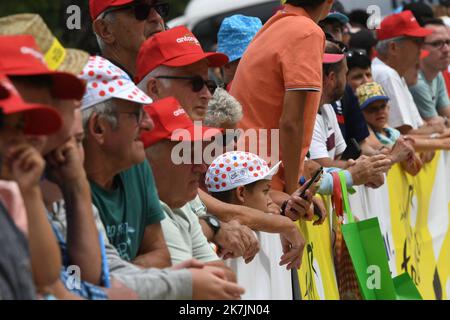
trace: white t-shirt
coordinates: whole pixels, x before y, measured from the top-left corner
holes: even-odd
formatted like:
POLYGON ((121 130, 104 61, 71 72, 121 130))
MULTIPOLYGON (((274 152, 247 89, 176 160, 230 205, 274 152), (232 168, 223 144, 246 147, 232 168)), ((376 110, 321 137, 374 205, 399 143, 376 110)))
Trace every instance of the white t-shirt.
POLYGON ((376 57, 372 64, 373 79, 382 86, 386 94, 390 99, 389 103, 390 107, 389 120, 389 126, 395 128, 407 125, 414 129, 418 128, 424 124, 413 98, 408 88, 408 86, 404 78, 400 77, 397 71, 392 68, 376 57))
POLYGON ((336 115, 333 108, 330 104, 325 104, 320 107, 320 113, 317 115, 310 149, 311 160, 324 158, 328 158, 335 160, 336 156, 340 155, 346 150, 346 144, 339 126, 336 115))
POLYGON ((279 234, 268 233, 264 232, 254 232, 258 239, 260 244, 260 250, 255 257, 250 263, 246 264, 242 257, 234 259, 229 259, 225 261, 226 265, 230 267, 236 274, 238 284, 245 288, 246 292, 242 296, 242 300, 293 300, 292 289, 291 272, 286 270, 286 266, 279 266, 280 258, 283 254, 281 242, 279 234))

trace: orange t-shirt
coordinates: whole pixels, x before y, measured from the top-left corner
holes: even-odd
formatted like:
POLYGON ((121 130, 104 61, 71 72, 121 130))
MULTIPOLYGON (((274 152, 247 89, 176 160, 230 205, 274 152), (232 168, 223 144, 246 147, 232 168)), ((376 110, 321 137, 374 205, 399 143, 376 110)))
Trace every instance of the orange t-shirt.
MULTIPOLYGON (((238 127, 244 129, 268 129, 267 138, 267 144, 260 140, 258 145, 267 149, 267 155, 259 149, 256 153, 268 161, 273 153, 271 149, 271 129, 279 129, 279 123, 282 112, 285 92, 289 90, 301 90, 311 92, 308 96, 304 116, 304 143, 299 167, 301 173, 303 166, 303 160, 306 155, 310 145, 316 116, 320 101, 322 86, 322 64, 325 45, 325 35, 318 25, 312 20, 304 9, 286 4, 284 9, 273 16, 257 34, 243 55, 234 78, 231 93, 242 105, 244 115, 238 127)), ((284 190, 283 167, 272 181, 272 188, 279 190, 284 190)), ((256 149, 249 148, 248 151, 255 153, 256 149)))

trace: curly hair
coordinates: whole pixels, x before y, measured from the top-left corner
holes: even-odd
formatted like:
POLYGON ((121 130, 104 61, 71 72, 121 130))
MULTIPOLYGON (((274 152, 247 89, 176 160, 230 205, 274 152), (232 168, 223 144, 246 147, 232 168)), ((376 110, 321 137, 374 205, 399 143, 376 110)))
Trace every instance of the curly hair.
POLYGON ((217 88, 213 96, 208 105, 208 109, 205 117, 204 124, 213 127, 222 128, 225 124, 234 126, 240 121, 243 115, 242 111, 242 107, 240 103, 232 96, 225 90, 221 88, 217 88))

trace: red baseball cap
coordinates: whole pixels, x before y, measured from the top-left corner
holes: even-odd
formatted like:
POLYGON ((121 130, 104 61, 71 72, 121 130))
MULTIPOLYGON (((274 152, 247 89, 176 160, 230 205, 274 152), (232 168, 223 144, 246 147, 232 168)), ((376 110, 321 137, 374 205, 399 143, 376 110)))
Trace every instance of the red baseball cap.
POLYGON ((379 29, 377 29, 377 34, 378 40, 385 40, 403 36, 406 36, 419 38, 423 38, 431 34, 432 30, 427 29, 420 26, 416 19, 411 11, 407 10, 398 14, 394 14, 387 17, 382 21, 379 29))
POLYGON ((325 53, 323 57, 323 64, 333 64, 337 63, 341 61, 345 58, 345 55, 343 54, 335 54, 325 53))
POLYGON ((4 78, 5 80, 6 76, 2 74, 0 74, 0 100, 2 100, 8 98, 10 95, 10 93, 6 86, 4 85, 3 80, 4 78))
POLYGON ((161 65, 172 67, 178 67, 190 65, 204 59, 208 60, 211 67, 220 67, 228 63, 229 59, 225 54, 214 52, 204 52, 199 42, 192 32, 182 25, 163 32, 158 33, 146 40, 140 48, 137 60, 137 68, 136 83, 138 83, 149 73, 157 67, 161 65))
POLYGON ((0 72, 8 76, 24 76, 47 75, 51 77, 53 81, 52 94, 54 97, 62 99, 72 99, 81 100, 85 90, 85 83, 74 75, 66 72, 53 71, 48 68, 44 61, 43 54, 40 52, 34 39, 31 35, 12 35, 7 36, 0 36, 0 58, 1 56, 0 72))
POLYGON ((154 122, 154 128, 153 130, 142 133, 141 138, 145 148, 149 147, 164 139, 175 141, 209 141, 213 136, 223 133, 222 129, 203 126, 194 124, 180 104, 174 97, 169 97, 157 101, 152 104, 145 106, 144 109, 154 122), (179 132, 180 134, 173 135, 177 131, 182 130, 185 132, 179 132))
POLYGON ((92 20, 94 20, 103 12, 108 8, 110 7, 114 7, 124 5, 130 3, 131 3, 135 0, 89 0, 89 7, 90 13, 92 20))
POLYGON ((32 135, 48 135, 56 132, 62 127, 62 120, 58 112, 54 109, 48 106, 40 104, 32 104, 24 102, 23 100, 13 85, 5 75, 0 73, 0 87, 7 92, 7 96, 0 100, 0 108, 5 115, 9 115, 17 113, 24 113, 25 119, 25 124, 24 133, 32 135))

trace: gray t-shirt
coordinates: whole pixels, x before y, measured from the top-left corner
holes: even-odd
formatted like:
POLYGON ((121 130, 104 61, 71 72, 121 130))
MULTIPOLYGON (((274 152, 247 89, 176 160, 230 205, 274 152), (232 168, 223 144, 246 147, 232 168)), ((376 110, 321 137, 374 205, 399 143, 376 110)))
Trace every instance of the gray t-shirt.
MULTIPOLYGON (((110 275, 122 282, 128 287, 138 293, 140 299, 145 300, 183 300, 192 299, 192 275, 187 269, 178 270, 158 269, 156 268, 144 269, 122 259, 115 247, 111 244, 106 236, 106 232, 99 215, 97 208, 93 204, 93 209, 94 217, 97 228, 103 237, 110 275)), ((67 225, 64 201, 60 201, 53 204, 52 223, 65 238, 67 234, 67 225)))
POLYGON ((164 235, 171 257, 172 263, 175 264, 194 258, 204 262, 210 262, 220 260, 216 253, 214 251, 203 233, 198 217, 188 202, 183 208, 173 209, 169 208, 168 205, 161 201, 161 205, 167 217, 161 223, 164 235))

